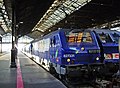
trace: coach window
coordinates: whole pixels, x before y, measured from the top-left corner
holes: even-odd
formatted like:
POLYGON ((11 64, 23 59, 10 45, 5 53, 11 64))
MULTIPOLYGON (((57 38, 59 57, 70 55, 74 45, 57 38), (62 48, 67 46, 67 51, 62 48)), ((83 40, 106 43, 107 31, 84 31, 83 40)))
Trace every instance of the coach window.
POLYGON ((50 42, 50 47, 52 47, 53 41, 51 37, 50 42))
POLYGON ((56 39, 54 35, 53 42, 54 46, 56 43, 56 39))

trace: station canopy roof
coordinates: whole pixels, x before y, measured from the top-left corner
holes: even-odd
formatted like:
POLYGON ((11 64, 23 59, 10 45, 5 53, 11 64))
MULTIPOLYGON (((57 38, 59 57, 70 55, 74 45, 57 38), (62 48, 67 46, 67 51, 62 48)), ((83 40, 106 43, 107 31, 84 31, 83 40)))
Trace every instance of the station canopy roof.
MULTIPOLYGON (((46 34, 47 34, 52 31, 57 30, 57 28, 82 28, 101 27, 112 27, 119 26, 120 24, 120 0, 33 0, 15 0, 15 9, 14 7, 16 14, 16 22, 18 33, 17 32, 18 36, 20 36, 27 35, 33 38, 37 38, 46 34)), ((13 19, 12 18, 12 10, 11 6, 12 0, 3 0, 5 5, 9 20, 13 19)))
POLYGON ((11 30, 10 28, 9 28, 11 24, 10 25, 11 21, 10 23, 11 20, 9 20, 8 15, 5 9, 5 6, 3 0, 0 0, 0 36, 11 30))

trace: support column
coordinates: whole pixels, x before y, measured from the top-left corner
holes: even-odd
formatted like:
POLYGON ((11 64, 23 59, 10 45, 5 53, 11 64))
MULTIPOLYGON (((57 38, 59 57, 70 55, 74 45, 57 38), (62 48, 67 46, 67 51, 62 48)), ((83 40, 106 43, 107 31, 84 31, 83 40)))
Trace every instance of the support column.
POLYGON ((119 80, 120 78, 120 36, 118 41, 119 47, 118 45, 119 52, 119 80))
POLYGON ((0 45, 1 49, 0 47, 0 53, 2 53, 2 37, 0 37, 0 40, 1 44, 0 42, 1 46, 0 45))
POLYGON ((16 27, 15 34, 15 59, 17 59, 18 47, 18 40, 17 33, 17 29, 16 27))
POLYGON ((15 0, 12 0, 12 43, 11 56, 11 62, 10 67, 12 68, 16 68, 15 54, 15 35, 16 37, 15 32, 15 28, 16 22, 15 15, 16 17, 15 10, 15 0))
POLYGON ((0 51, 2 54, 2 40, 1 43, 1 51, 0 51))

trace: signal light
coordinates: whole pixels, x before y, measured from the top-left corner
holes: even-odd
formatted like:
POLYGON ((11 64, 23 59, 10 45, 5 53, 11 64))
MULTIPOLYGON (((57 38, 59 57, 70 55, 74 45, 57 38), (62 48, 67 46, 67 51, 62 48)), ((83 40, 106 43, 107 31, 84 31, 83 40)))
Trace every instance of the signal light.
POLYGON ((56 59, 57 63, 59 60, 57 57, 56 59))

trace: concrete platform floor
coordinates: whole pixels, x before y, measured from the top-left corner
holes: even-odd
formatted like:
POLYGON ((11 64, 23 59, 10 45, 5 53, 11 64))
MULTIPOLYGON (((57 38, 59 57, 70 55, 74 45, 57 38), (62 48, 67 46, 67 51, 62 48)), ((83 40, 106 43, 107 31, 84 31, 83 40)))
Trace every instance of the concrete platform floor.
POLYGON ((20 51, 18 54, 18 59, 16 61, 18 67, 16 68, 10 68, 10 60, 11 58, 10 53, 6 54, 0 56, 0 88, 66 88, 66 86, 65 86, 57 79, 50 74, 45 70, 38 65, 22 53, 20 51), (20 69, 18 65, 18 64, 20 63, 20 69))

